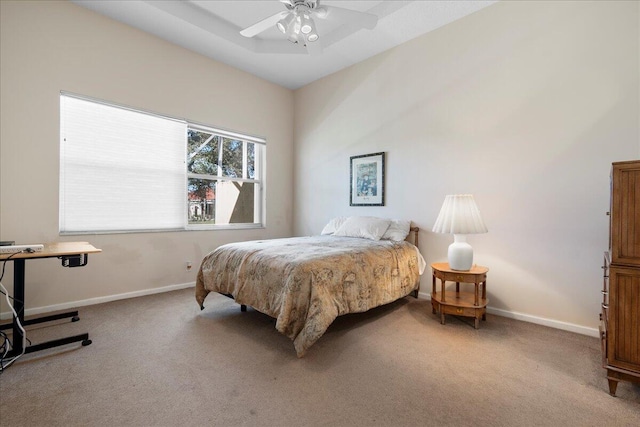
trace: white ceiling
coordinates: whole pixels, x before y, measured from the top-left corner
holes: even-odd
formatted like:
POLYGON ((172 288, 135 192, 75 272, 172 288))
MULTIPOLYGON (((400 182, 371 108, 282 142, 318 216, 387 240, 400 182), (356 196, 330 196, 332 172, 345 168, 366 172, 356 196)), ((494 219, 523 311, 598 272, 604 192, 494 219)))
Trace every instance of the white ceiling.
POLYGON ((474 1, 455 0, 437 1, 426 0, 410 1, 398 1, 394 0, 376 1, 320 0, 321 5, 338 7, 371 13, 378 16, 378 22, 374 30, 360 29, 327 20, 314 19, 322 45, 322 53, 310 56, 304 47, 291 43, 274 27, 251 39, 240 36, 239 31, 269 16, 287 9, 279 0, 244 1, 198 0, 71 0, 72 2, 183 47, 250 73, 287 88, 296 89, 312 82, 463 17, 492 4, 498 0, 474 1), (257 47, 279 53, 256 53, 257 47))

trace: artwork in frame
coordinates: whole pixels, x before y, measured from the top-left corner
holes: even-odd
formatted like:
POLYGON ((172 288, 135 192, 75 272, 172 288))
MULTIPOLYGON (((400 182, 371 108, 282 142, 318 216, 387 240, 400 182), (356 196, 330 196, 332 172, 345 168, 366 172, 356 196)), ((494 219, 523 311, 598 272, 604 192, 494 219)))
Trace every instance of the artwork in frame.
POLYGON ((385 152, 375 153, 350 157, 350 206, 384 206, 384 190, 385 168, 385 152))

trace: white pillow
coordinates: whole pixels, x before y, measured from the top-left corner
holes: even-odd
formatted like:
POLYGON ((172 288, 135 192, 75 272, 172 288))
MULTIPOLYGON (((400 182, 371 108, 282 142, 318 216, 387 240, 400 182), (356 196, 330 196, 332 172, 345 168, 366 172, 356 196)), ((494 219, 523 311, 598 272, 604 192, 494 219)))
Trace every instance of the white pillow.
POLYGON ((321 233, 321 235, 333 234, 346 220, 348 218, 344 217, 338 217, 331 219, 328 224, 324 227, 321 233))
POLYGON ((400 220, 391 220, 389 227, 384 234, 381 239, 384 240, 400 241, 404 241, 408 235, 410 231, 410 221, 400 220))
POLYGON ((335 231, 334 236, 354 237, 371 239, 372 240, 380 240, 388 228, 391 222, 389 219, 385 219, 373 217, 361 217, 351 216, 335 231))

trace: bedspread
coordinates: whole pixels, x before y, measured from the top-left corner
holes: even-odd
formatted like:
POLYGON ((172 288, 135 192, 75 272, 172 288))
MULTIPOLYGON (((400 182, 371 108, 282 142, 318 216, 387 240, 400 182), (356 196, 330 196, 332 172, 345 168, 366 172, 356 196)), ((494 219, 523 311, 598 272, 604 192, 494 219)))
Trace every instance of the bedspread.
POLYGON ((424 267, 424 260, 415 246, 407 242, 379 241, 346 237, 324 236, 313 236, 234 243, 221 246, 205 257, 198 273, 196 285, 196 299, 202 309, 205 297, 212 291, 233 296, 237 303, 247 305, 276 319, 276 329, 293 340, 298 357, 302 356, 324 333, 337 316, 349 313, 363 312, 406 296, 419 287, 419 279, 424 267))

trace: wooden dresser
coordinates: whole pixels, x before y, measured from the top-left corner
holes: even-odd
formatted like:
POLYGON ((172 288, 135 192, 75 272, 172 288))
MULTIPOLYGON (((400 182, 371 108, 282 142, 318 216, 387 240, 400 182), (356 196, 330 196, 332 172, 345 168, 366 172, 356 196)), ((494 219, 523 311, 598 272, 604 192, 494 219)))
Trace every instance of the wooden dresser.
POLYGON ((610 395, 615 396, 618 381, 626 381, 640 383, 640 161, 613 162, 611 176, 611 201, 610 210, 609 251, 605 253, 604 270, 603 300, 600 325, 603 356, 603 366, 607 371, 610 395))

